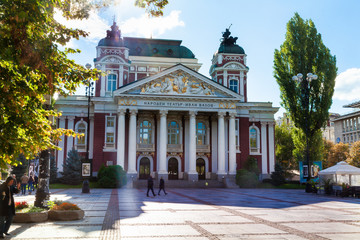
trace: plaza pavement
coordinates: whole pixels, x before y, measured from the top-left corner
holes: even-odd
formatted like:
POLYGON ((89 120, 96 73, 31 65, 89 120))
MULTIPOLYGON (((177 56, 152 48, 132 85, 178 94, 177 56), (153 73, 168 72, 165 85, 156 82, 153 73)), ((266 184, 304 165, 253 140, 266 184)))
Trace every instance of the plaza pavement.
MULTIPOLYGON (((10 229, 13 239, 110 239, 143 240, 149 239, 164 240, 171 240, 192 239, 196 240, 211 239, 297 239, 360 239, 360 199, 308 194, 301 190, 247 189, 167 189, 168 194, 154 197, 146 197, 146 189, 137 189, 126 188, 122 189, 91 189, 91 194, 82 194, 81 189, 53 190, 51 194, 51 199, 67 200, 80 206, 85 212, 84 220, 66 222, 60 221, 51 221, 34 224, 13 224, 10 229)), ((15 196, 15 201, 26 201, 33 203, 35 195, 15 196)))

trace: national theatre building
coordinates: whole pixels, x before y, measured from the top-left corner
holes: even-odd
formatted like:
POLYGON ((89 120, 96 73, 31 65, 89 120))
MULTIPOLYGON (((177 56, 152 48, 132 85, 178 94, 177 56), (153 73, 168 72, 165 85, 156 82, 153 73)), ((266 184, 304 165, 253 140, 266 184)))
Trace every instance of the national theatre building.
POLYGON ((228 28, 224 33, 219 48, 213 55, 209 78, 197 72, 201 66, 191 50, 181 45, 181 40, 174 40, 122 37, 115 22, 107 34, 97 45, 94 66, 107 74, 97 78, 95 86, 95 94, 90 100, 90 116, 88 120, 88 96, 76 96, 60 97, 54 106, 63 114, 58 119, 57 125, 62 128, 71 129, 86 136, 79 138, 63 137, 59 145, 63 150, 55 152, 58 171, 62 171, 64 162, 69 151, 73 148, 85 156, 88 148, 92 174, 95 177, 101 165, 121 165, 132 179, 147 179, 150 173, 157 179, 161 176, 167 179, 196 181, 204 179, 219 179, 235 176, 237 170, 242 168, 249 155, 258 159, 258 165, 263 178, 269 177, 274 168, 275 161, 274 126, 274 115, 278 110, 269 102, 247 102, 247 81, 256 81, 247 78, 248 68, 246 64, 246 55, 244 49, 235 43, 237 38, 231 37, 228 28))

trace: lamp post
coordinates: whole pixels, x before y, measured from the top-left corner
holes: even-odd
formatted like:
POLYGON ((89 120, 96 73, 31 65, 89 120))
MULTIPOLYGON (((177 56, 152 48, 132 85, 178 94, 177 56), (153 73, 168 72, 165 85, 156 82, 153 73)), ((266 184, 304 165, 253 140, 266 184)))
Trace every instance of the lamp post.
POLYGON ((302 106, 306 113, 304 117, 305 117, 305 126, 306 148, 306 155, 307 171, 307 180, 305 192, 311 192, 312 190, 310 182, 311 178, 311 172, 309 147, 309 143, 310 125, 311 108, 309 109, 311 86, 311 81, 313 80, 317 80, 318 76, 314 74, 310 73, 308 73, 306 78, 303 79, 303 75, 300 73, 295 76, 291 78, 298 83, 300 87, 302 100, 302 106))
MULTIPOLYGON (((89 158, 89 154, 90 136, 90 108, 91 98, 94 94, 94 83, 89 78, 88 85, 86 88, 85 94, 88 98, 88 102, 87 121, 87 134, 86 153, 86 162, 88 163, 90 162, 89 158)), ((88 180, 84 179, 82 189, 82 193, 88 193, 90 192, 88 180)), ((85 66, 88 70, 91 68, 91 64, 87 63, 85 66)), ((82 173, 83 175, 83 170, 82 173)))

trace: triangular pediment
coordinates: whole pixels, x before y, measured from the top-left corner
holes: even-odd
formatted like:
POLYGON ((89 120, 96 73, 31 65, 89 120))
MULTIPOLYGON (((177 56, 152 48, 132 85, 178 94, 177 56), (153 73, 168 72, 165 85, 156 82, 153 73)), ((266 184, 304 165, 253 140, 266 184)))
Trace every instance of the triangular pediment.
POLYGON ((240 95, 189 68, 181 64, 178 64, 161 72, 156 74, 124 86, 118 89, 114 92, 114 96, 132 96, 136 95, 144 97, 157 97, 155 96, 164 97, 171 97, 180 98, 184 97, 189 98, 197 98, 204 99, 202 98, 222 99, 243 101, 243 96, 240 95))

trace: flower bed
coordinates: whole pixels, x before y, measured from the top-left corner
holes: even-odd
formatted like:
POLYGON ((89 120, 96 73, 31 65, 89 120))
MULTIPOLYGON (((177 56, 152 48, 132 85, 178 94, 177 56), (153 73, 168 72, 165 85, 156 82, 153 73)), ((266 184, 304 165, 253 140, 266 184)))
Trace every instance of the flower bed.
POLYGON ((48 220, 48 212, 44 209, 28 205, 28 203, 24 201, 22 202, 17 202, 15 203, 15 207, 16 213, 14 217, 13 222, 18 223, 29 223, 44 222, 48 220))
POLYGON ((56 202, 51 202, 49 203, 50 209, 48 213, 48 216, 50 220, 61 221, 66 221, 79 220, 84 218, 84 211, 79 208, 76 204, 74 204, 67 202, 62 202, 54 201, 56 202))

